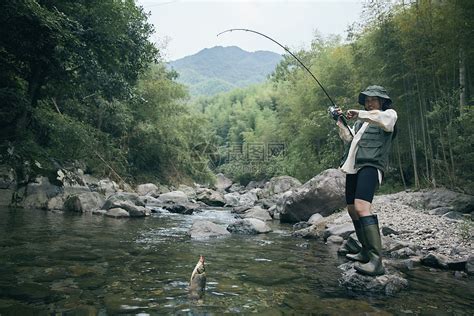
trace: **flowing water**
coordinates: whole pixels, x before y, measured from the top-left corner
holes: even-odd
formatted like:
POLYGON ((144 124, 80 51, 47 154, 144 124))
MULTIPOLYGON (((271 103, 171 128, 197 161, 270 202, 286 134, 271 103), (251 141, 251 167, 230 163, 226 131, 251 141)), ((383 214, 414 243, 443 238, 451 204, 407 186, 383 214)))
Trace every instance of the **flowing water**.
POLYGON ((75 215, 29 210, 2 208, 0 212, 0 315, 110 315, 114 314, 145 315, 179 314, 186 315, 219 315, 225 313, 254 313, 270 315, 311 313, 330 315, 379 314, 474 315, 474 282, 472 278, 455 279, 451 272, 431 272, 424 268, 413 270, 407 275, 410 285, 408 290, 391 297, 349 293, 337 283, 342 272, 336 267, 345 261, 336 255, 336 248, 319 241, 307 240, 290 237, 291 227, 272 222, 273 232, 265 235, 251 236, 232 235, 225 238, 198 241, 189 239, 186 234, 193 221, 199 218, 206 218, 218 223, 227 224, 235 220, 228 210, 207 210, 192 216, 161 213, 144 219, 114 219, 92 215, 75 215), (201 253, 206 259, 207 284, 205 298, 200 301, 188 300, 187 287, 191 273, 201 253))

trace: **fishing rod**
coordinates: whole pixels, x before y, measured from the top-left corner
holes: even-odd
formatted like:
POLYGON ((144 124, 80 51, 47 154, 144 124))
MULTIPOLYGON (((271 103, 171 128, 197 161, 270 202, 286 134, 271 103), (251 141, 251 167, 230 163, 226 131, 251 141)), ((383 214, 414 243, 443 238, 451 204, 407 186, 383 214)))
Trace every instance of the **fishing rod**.
POLYGON ((306 70, 317 83, 322 90, 330 101, 332 105, 328 110, 331 115, 337 120, 340 117, 343 124, 348 129, 352 136, 354 136, 347 122, 347 117, 343 114, 337 114, 337 109, 338 107, 320 82, 304 63, 287 48, 272 38, 260 32, 249 29, 237 28, 232 28, 234 29, 229 29, 219 33, 217 36, 227 32, 238 31, 242 31, 254 33, 258 35, 262 36, 270 40, 280 46, 294 58, 298 61, 301 66, 306 70))

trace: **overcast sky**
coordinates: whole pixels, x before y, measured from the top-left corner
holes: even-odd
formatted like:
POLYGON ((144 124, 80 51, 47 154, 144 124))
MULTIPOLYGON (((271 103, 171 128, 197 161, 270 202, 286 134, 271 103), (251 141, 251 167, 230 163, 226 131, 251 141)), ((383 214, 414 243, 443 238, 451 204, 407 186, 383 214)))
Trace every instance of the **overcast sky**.
POLYGON ((167 61, 181 58, 185 56, 194 54, 203 49, 218 46, 238 46, 247 51, 268 50, 283 54, 283 50, 274 43, 258 35, 247 32, 238 32, 226 33, 216 37, 218 33, 231 28, 247 28, 263 33, 273 38, 291 49, 308 48, 316 30, 325 36, 332 34, 339 34, 345 38, 347 27, 359 18, 362 10, 362 0, 311 0, 301 1, 267 0, 233 0, 209 1, 187 0, 137 0, 138 4, 143 6, 146 12, 151 12, 150 21, 155 27, 155 33, 151 39, 162 49, 162 54, 167 61))

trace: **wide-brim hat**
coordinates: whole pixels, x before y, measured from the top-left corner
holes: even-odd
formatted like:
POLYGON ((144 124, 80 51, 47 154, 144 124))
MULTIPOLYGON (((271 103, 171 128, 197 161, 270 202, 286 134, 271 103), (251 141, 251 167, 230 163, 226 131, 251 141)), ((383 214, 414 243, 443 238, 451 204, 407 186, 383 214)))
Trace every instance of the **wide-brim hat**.
POLYGON ((381 86, 376 85, 372 85, 370 86, 369 86, 363 91, 359 94, 358 100, 359 104, 366 106, 365 105, 365 100, 366 96, 376 96, 387 100, 384 105, 390 105, 392 102, 391 98, 389 97, 385 88, 381 86))

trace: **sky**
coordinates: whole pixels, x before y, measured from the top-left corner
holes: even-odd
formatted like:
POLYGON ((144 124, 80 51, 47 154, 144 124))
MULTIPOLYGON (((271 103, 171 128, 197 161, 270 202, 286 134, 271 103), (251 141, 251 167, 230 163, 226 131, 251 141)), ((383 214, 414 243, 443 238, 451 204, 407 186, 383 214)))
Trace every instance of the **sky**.
POLYGON ((256 34, 248 32, 237 32, 225 33, 217 37, 218 33, 231 28, 240 28, 251 29, 266 34, 292 50, 296 50, 309 47, 316 31, 325 37, 331 34, 341 35, 345 39, 348 26, 359 19, 362 11, 362 0, 293 0, 223 0, 219 1, 187 0, 136 0, 137 4, 143 6, 146 12, 151 14, 148 20, 155 26, 155 32, 151 39, 160 48, 161 54, 167 62, 194 54, 205 48, 210 48, 216 46, 238 46, 247 51, 267 50, 282 54, 286 52, 274 43, 256 34))

